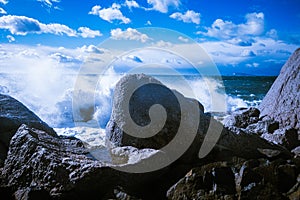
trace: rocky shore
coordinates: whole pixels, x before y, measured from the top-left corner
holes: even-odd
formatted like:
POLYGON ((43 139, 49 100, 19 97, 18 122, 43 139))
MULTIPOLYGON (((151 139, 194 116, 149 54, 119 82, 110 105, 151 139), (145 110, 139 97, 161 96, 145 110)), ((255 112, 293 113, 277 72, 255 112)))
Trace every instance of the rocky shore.
MULTIPOLYGON (((106 129, 107 135, 107 144, 114 162, 110 163, 95 159, 95 155, 77 138, 58 136, 55 131, 17 100, 7 95, 0 95, 0 199, 117 199, 121 200, 140 199, 275 199, 284 199, 297 200, 300 196, 300 51, 298 48, 283 67, 279 76, 258 108, 241 109, 233 113, 221 123, 215 120, 210 113, 206 113, 201 103, 168 88, 154 78, 141 74, 124 76, 118 83, 115 90, 112 115, 106 129), (144 130, 154 131, 159 127, 159 132, 151 137, 134 137, 127 132, 130 122, 125 112, 130 114, 133 121, 144 130), (151 108, 152 105, 160 105, 164 107, 166 115, 160 118, 155 113, 159 111, 160 107, 151 108), (129 95, 128 88, 143 86, 141 90, 129 95), (205 145, 208 154, 202 157, 198 151, 205 145), (149 124, 159 124, 165 122, 162 126, 147 129, 149 124), (163 148, 171 142, 173 148, 163 148), (129 110, 125 109, 129 97, 129 110), (184 137, 177 135, 179 129, 184 137), (184 144, 188 144, 185 149, 180 148, 184 144), (154 170, 150 167, 162 166, 154 170), (137 170, 133 174, 131 170, 137 170)), ((144 135, 143 131, 136 131, 135 134, 144 135)))

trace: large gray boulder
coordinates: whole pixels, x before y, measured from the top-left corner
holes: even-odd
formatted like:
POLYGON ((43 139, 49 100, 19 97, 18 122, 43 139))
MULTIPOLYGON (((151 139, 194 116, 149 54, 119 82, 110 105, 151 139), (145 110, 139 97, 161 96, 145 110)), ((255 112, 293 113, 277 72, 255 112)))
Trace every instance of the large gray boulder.
POLYGON ((106 129, 108 138, 115 146, 133 146, 139 148, 148 148, 159 149, 166 145, 174 138, 180 127, 182 121, 185 116, 190 121, 182 126, 186 129, 191 129, 186 131, 190 131, 190 134, 196 133, 199 115, 200 107, 204 107, 199 103, 192 99, 185 98, 183 95, 176 91, 168 88, 160 82, 152 77, 141 74, 125 75, 117 84, 114 93, 113 105, 111 117, 106 129), (163 108, 160 108, 156 105, 163 106, 163 108), (165 108, 165 112, 161 110, 165 108), (132 135, 133 132, 136 136, 132 135))
POLYGON ((293 128, 298 130, 298 135, 300 132, 300 71, 300 49, 297 49, 288 60, 282 68, 279 75, 268 92, 263 100, 259 106, 261 112, 261 116, 267 115, 273 118, 280 123, 280 127, 286 127, 293 128))
POLYGON ((44 122, 36 115, 21 103, 15 99, 7 95, 0 94, 0 166, 2 165, 4 160, 6 157, 9 146, 10 141, 13 136, 19 128, 21 124, 25 124, 33 128, 43 130, 49 134, 53 136, 57 136, 54 130, 50 127, 44 122))
MULTIPOLYGON (((209 151, 213 149, 217 153, 213 156, 215 160, 222 159, 222 157, 236 155, 245 158, 270 157, 278 156, 282 154, 289 156, 289 152, 284 148, 270 143, 254 134, 247 134, 241 130, 239 133, 235 133, 225 128, 211 116, 203 112, 203 106, 196 100, 185 97, 177 91, 171 90, 157 80, 152 77, 141 74, 125 75, 117 84, 114 94, 112 114, 106 130, 108 143, 114 146, 133 146, 140 149, 145 148, 159 149, 163 151, 167 150, 166 154, 173 160, 174 154, 179 153, 184 162, 198 162, 199 158, 205 157, 209 151), (152 122, 160 124, 154 127, 158 132, 150 137, 144 137, 147 130, 143 128, 152 122), (161 114, 154 113, 160 111, 148 109, 153 105, 159 104, 164 107, 167 113, 166 118, 161 118, 161 114), (163 147, 166 145, 173 144, 174 140, 178 142, 170 149, 163 147), (139 126, 136 128, 130 129, 132 125, 131 119, 139 126), (196 135, 191 134, 196 125, 196 135), (179 132, 182 136, 180 139, 176 138, 179 132), (136 135, 131 135, 127 130, 131 131, 136 135), (189 144, 186 138, 192 139, 189 144), (187 147, 184 145, 190 145, 184 150, 182 146, 187 147), (177 131, 180 127, 185 131, 177 131), (162 127, 159 122, 164 124, 162 127), (138 130, 139 127, 142 131, 138 130)), ((255 110, 249 110, 249 113, 253 113, 253 116, 257 118, 260 113, 255 110)))

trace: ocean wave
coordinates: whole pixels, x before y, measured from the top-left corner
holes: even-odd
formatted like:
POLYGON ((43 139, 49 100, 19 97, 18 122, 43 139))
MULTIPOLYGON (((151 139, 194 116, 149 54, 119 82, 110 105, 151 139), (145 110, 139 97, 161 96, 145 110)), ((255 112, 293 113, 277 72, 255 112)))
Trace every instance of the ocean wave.
MULTIPOLYGON (((100 77, 96 88, 88 90, 76 90, 74 86, 77 76, 75 75, 67 75, 55 76, 55 79, 42 81, 42 78, 37 78, 30 76, 2 75, 0 83, 1 92, 6 93, 16 98, 22 102, 51 126, 57 128, 68 128, 76 126, 76 122, 87 122, 93 120, 97 121, 99 127, 104 129, 110 117, 112 106, 112 100, 114 87, 122 75, 115 73, 112 68, 107 75, 100 77), (80 99, 81 105, 74 107, 73 102, 75 97, 80 99)), ((188 87, 183 87, 177 76, 157 76, 157 78, 169 87, 177 90, 188 97, 196 98, 205 107, 205 112, 222 113, 230 112, 240 107, 246 107, 260 104, 258 100, 246 101, 240 97, 227 95, 224 90, 221 79, 206 77, 205 78, 192 76, 193 77, 185 77, 188 87)), ((77 131, 75 135, 79 133, 77 131)))

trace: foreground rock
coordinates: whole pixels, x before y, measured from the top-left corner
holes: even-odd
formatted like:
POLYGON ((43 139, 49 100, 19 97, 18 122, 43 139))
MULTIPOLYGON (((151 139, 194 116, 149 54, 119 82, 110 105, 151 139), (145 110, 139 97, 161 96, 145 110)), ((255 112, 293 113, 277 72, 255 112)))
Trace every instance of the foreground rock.
POLYGON ((293 54, 288 60, 282 68, 280 73, 260 105, 258 106, 261 111, 261 116, 267 115, 280 123, 281 128, 287 127, 292 128, 298 130, 298 134, 300 135, 300 81, 300 49, 297 49, 293 54))
POLYGON ((11 191, 10 195, 17 199, 39 199, 34 197, 41 195, 47 198, 65 198, 70 199, 86 198, 91 198, 91 195, 102 196, 108 191, 115 179, 113 170, 102 163, 93 161, 88 155, 88 151, 84 148, 83 144, 80 140, 73 138, 60 138, 54 137, 40 130, 30 128, 26 125, 22 125, 12 139, 7 158, 1 174, 2 184, 1 182, 2 189, 7 188, 11 191))
POLYGON ((11 97, 6 95, 0 94, 0 165, 1 167, 6 157, 9 146, 10 141, 13 136, 21 124, 26 124, 31 127, 46 131, 48 135, 49 134, 53 136, 57 136, 56 135, 55 131, 51 128, 37 116, 31 111, 18 101, 11 97))
POLYGON ((13 137, 10 144, 10 148, 4 166, 0 171, 0 190, 1 198, 10 199, 65 199, 122 199, 126 197, 146 199, 164 199, 167 189, 173 184, 189 170, 190 166, 185 165, 172 165, 154 172, 148 173, 131 173, 121 172, 127 168, 142 164, 144 159, 151 159, 151 157, 156 155, 157 151, 153 150, 140 150, 130 147, 124 147, 115 149, 113 154, 118 154, 118 157, 125 155, 129 161, 119 165, 114 165, 95 160, 80 140, 75 138, 63 137, 55 137, 47 134, 43 131, 31 128, 23 124, 13 137))
POLYGON ((168 190, 167 195, 168 199, 174 199, 178 200, 183 199, 246 199, 272 199, 276 200, 289 199, 297 200, 299 196, 299 175, 299 160, 289 161, 289 163, 281 159, 276 160, 271 162, 265 159, 257 159, 245 161, 241 159, 233 162, 217 162, 194 168, 168 190))

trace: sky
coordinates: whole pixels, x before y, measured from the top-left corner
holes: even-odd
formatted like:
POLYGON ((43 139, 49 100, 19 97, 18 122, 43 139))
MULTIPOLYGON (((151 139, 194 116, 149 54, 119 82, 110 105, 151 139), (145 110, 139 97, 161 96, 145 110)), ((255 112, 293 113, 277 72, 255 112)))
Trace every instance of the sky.
POLYGON ((192 47, 196 44, 200 46, 216 66, 222 75, 242 74, 253 75, 278 75, 281 68, 289 57, 300 45, 300 0, 292 0, 183 0, 117 0, 113 1, 97 0, 0 0, 0 73, 15 72, 26 68, 24 66, 52 65, 69 69, 79 69, 92 54, 99 54, 102 60, 105 53, 110 52, 109 60, 137 48, 141 50, 126 54, 126 65, 151 62, 163 64, 172 63, 179 68, 189 68, 182 60, 186 59, 192 63, 206 63, 204 56, 197 54, 192 47), (161 54, 165 50, 169 50, 178 54, 179 58, 173 58, 175 54, 161 54), (141 49, 150 47, 162 48, 155 52, 141 49))

